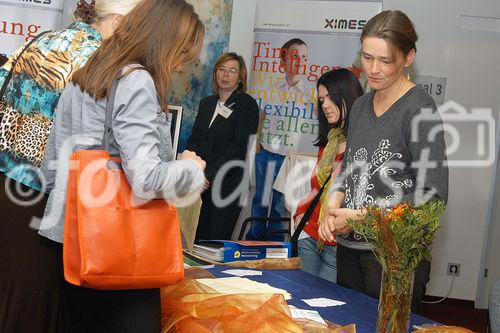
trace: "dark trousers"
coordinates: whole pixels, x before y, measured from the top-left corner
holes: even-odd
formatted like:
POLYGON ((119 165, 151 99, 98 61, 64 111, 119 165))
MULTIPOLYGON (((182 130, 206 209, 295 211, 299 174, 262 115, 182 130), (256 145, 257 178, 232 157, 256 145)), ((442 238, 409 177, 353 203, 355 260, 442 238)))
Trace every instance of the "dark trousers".
MULTIPOLYGON (((371 250, 357 250, 348 248, 337 243, 337 283, 346 287, 360 291, 373 297, 378 298, 380 293, 382 270, 381 266, 374 255, 371 250)), ((424 296, 426 291, 426 285, 429 280, 431 265, 429 261, 424 260, 418 264, 415 272, 412 305, 412 311, 416 313, 420 313, 420 303, 424 296)))
POLYGON ((66 282, 64 278, 62 248, 60 246, 58 271, 60 289, 62 326, 62 332, 67 333, 143 333, 161 333, 161 298, 159 289, 127 290, 97 290, 76 286, 66 282))
POLYGON ((161 333, 161 302, 159 289, 108 291, 96 290, 74 286, 64 281, 61 288, 63 308, 62 313, 65 333, 138 333, 161 333))
POLYGON ((0 172, 0 333, 36 332, 51 333, 59 332, 60 324, 60 303, 59 280, 57 275, 59 244, 50 241, 38 234, 36 220, 43 216, 47 198, 35 191, 6 177, 0 172))
MULTIPOLYGON (((212 187, 210 187, 201 195, 202 205, 196 235, 196 240, 230 240, 240 213, 242 208, 239 204, 239 197, 227 205, 222 207, 217 207, 217 206, 213 199, 212 187)), ((223 199, 232 193, 226 187, 221 195, 223 199)))

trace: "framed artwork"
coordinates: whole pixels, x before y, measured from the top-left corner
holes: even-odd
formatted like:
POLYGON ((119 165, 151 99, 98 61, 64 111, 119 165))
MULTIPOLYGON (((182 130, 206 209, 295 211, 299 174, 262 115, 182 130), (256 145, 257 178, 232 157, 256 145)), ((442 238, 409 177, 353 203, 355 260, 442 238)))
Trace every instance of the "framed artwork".
MULTIPOLYGON (((233 7, 233 0, 189 0, 188 2, 193 5, 205 27, 206 31, 211 33, 206 33, 204 39, 200 60, 190 67, 184 75, 176 75, 172 77, 172 81, 168 88, 168 102, 173 105, 179 105, 183 107, 183 112, 182 127, 179 139, 178 150, 182 151, 184 150, 191 132, 198 109, 200 100, 205 97, 213 94, 212 89, 212 77, 213 67, 217 59, 220 55, 228 50, 230 32, 233 7)), ((1 21, 0 19, 0 32, 1 30, 1 21)), ((241 0, 245 2, 250 0, 241 0)), ((2 3, 7 1, 0 1, 2 3)))
POLYGON ((173 157, 177 158, 179 139, 181 131, 181 123, 183 111, 183 106, 175 106, 169 105, 168 107, 169 111, 167 115, 167 127, 168 125, 171 133, 172 149, 174 154, 173 157))

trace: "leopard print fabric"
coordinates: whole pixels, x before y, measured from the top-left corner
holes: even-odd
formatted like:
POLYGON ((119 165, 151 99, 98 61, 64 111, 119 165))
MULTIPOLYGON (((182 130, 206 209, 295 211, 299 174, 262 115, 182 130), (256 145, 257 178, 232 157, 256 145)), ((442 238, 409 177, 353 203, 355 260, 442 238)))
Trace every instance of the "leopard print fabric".
POLYGON ((5 108, 0 125, 0 151, 5 151, 10 149, 15 137, 15 133, 17 133, 18 125, 19 114, 13 111, 9 108, 5 108))
POLYGON ((37 171, 41 165, 53 118, 55 109, 62 91, 74 72, 83 66, 91 55, 99 46, 102 40, 99 32, 90 25, 83 22, 76 22, 64 30, 50 32, 42 36, 33 43, 26 50, 21 57, 15 57, 22 48, 15 52, 11 59, 20 58, 13 67, 10 59, 0 70, 0 86, 2 86, 6 77, 12 72, 12 77, 3 96, 6 103, 4 115, 0 114, 0 172, 36 190, 42 190, 37 171))
POLYGON ((37 167, 40 167, 43 157, 47 140, 51 125, 51 120, 41 114, 23 115, 7 107, 0 123, 0 151, 11 151, 16 157, 27 160, 37 167))
POLYGON ((0 100, 0 122, 2 118, 4 113, 5 113, 6 104, 4 98, 3 100, 3 96, 0 100))

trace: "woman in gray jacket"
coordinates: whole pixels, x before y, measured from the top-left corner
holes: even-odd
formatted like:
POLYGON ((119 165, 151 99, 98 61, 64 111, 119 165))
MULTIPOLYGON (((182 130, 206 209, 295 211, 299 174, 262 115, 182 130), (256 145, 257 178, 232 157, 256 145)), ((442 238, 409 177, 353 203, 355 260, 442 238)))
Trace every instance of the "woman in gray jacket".
MULTIPOLYGON (((105 41, 83 68, 76 73, 62 94, 57 107, 55 120, 49 138, 42 168, 46 179, 46 186, 51 190, 40 228, 40 234, 56 242, 63 242, 64 212, 68 181, 69 157, 73 151, 81 149, 99 149, 104 131, 107 99, 114 81, 118 80, 112 113, 110 155, 120 155, 123 169, 135 195, 142 199, 161 198, 170 199, 201 189, 205 180, 203 172, 206 163, 193 152, 184 153, 180 161, 173 161, 171 142, 166 121, 168 83, 172 72, 181 70, 183 66, 197 59, 202 45, 204 28, 193 8, 183 0, 143 0, 122 22, 111 38, 105 41)), ((67 332, 160 332, 160 293, 158 289, 142 290, 107 291, 78 287, 63 282, 63 320, 67 332)))

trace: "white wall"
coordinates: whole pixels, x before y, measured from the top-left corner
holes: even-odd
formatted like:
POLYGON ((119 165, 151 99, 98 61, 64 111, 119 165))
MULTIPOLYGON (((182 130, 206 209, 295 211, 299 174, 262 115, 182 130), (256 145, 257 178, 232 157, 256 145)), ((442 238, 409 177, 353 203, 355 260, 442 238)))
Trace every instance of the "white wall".
POLYGON ((61 27, 64 28, 66 27, 73 22, 74 22, 74 18, 73 13, 76 8, 78 1, 79 0, 65 0, 64 3, 62 20, 61 27))
MULTIPOLYGON (((385 0, 383 9, 400 9, 408 14, 416 25, 419 36, 416 70, 420 73, 447 77, 446 100, 452 100, 468 108, 476 107, 491 108, 496 116, 500 107, 500 95, 497 91, 500 87, 500 24, 499 32, 461 29, 461 15, 500 18, 500 3, 496 0, 443 0, 439 1, 425 0, 414 1, 396 0, 385 0)), ((455 298, 475 300, 480 269, 481 254, 487 217, 490 189, 492 182, 492 168, 452 168, 450 172, 450 192, 448 210, 441 229, 434 245, 431 281, 428 286, 428 294, 442 296, 446 294, 450 284, 450 277, 446 275, 447 262, 461 262, 461 276, 455 279, 455 285, 450 296, 455 298)), ((463 139, 459 150, 472 152, 475 147, 475 138, 471 133, 461 132, 463 139)))
POLYGON ((256 0, 234 0, 233 5, 233 9, 231 25, 231 31, 228 50, 238 53, 244 57, 247 67, 248 72, 250 73, 250 67, 253 48, 254 35, 253 31, 255 19, 256 7, 256 0))
MULTIPOLYGON (((496 118, 500 108, 500 32, 486 30, 500 29, 500 23, 486 19, 486 26, 478 26, 478 30, 461 29, 462 15, 492 18, 500 18, 500 2, 496 0, 420 0, 416 1, 400 0, 384 0, 384 9, 399 9, 408 14, 415 24, 419 35, 417 59, 415 67, 417 73, 427 75, 447 77, 446 101, 452 100, 468 108, 491 108, 496 118)), ((480 267, 492 177, 492 167, 487 168, 454 168, 450 170, 450 192, 448 209, 443 221, 443 227, 439 232, 434 244, 431 280, 428 286, 428 295, 445 296, 450 288, 451 277, 446 274, 447 262, 461 262, 461 275, 456 279, 450 297, 469 300, 476 300, 477 284, 480 273, 480 267)), ((232 48, 246 50, 253 36, 249 35, 250 28, 246 27, 245 32, 237 36, 240 32, 233 31, 231 36, 232 48)), ((475 137, 473 132, 460 132, 462 139, 460 150, 464 152, 472 152, 475 147, 475 137)), ((247 12, 234 12, 232 17, 246 17, 247 12)), ((249 0, 235 0, 235 7, 238 2, 245 2, 249 0)), ((496 259, 496 265, 500 265, 500 261, 496 259)), ((250 61, 250 56, 245 60, 250 61)))
POLYGON ((487 223, 484 233, 485 242, 483 245, 483 252, 478 281, 478 288, 476 300, 476 306, 482 308, 488 308, 489 295, 496 281, 500 280, 500 260, 497 259, 500 252, 500 165, 498 158, 500 151, 500 123, 497 123, 497 147, 496 151, 497 155, 494 178, 493 179, 487 221, 489 225, 487 223), (484 274, 485 270, 489 273, 484 274))

